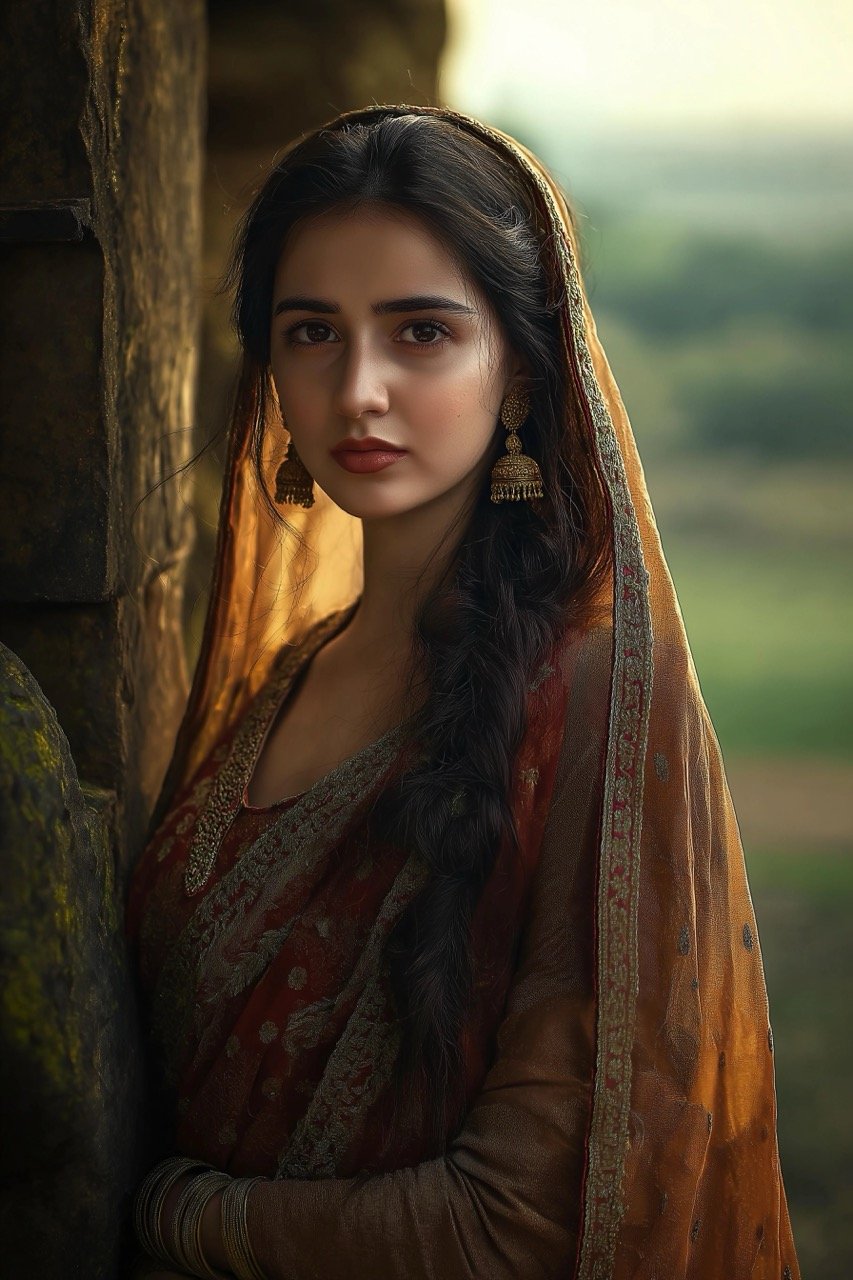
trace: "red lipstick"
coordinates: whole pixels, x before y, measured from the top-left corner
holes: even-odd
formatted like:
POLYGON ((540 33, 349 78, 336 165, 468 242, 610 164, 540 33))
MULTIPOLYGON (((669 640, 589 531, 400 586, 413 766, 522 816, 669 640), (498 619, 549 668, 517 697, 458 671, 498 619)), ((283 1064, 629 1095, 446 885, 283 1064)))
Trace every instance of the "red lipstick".
POLYGON ((366 437, 361 439, 347 438, 332 449, 332 455, 342 468, 352 473, 367 473, 381 471, 396 462, 408 452, 376 437, 366 437))

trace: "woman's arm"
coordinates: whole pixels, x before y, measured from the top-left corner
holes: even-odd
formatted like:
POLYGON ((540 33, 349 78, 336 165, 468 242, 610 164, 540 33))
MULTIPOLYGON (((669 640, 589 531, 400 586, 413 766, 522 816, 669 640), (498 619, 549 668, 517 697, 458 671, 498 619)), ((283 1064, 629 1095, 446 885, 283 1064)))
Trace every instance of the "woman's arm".
MULTIPOLYGON (((277 1180, 257 1183, 248 1202, 248 1231, 259 1265, 270 1280, 374 1280, 553 1280, 571 1273, 576 1247, 592 1050, 592 1009, 563 995, 510 1016, 502 1026, 499 1056, 447 1156, 369 1179, 277 1180)), ((203 1226, 205 1254, 214 1267, 229 1272, 222 1245, 218 1194, 208 1205, 203 1226)), ((181 1183, 167 1201, 163 1218, 169 1224, 181 1183)))
POLYGON ((591 1098, 594 1044, 593 951, 594 856, 597 839, 597 784, 600 740, 594 716, 582 714, 581 697, 565 740, 518 967, 499 1034, 496 1059, 458 1137, 443 1158, 368 1179, 280 1180, 256 1184, 248 1203, 248 1229, 258 1261, 271 1280, 347 1280, 361 1276, 391 1280, 550 1280, 572 1274, 577 1245, 586 1131, 591 1098))
MULTIPOLYGON (((375 1280, 552 1280, 570 1273, 575 1258, 592 1053, 592 1011, 590 1005, 563 994, 509 1015, 502 1027, 498 1057, 447 1156, 372 1178, 262 1181, 254 1187, 248 1203, 248 1233, 262 1272, 272 1280, 375 1280)), ((208 1206, 203 1227, 206 1256, 215 1268, 229 1272, 222 1245, 218 1194, 208 1206)), ((166 1205, 166 1221, 181 1190, 177 1187, 166 1205)))
POLYGON ((445 1157, 365 1180, 277 1181, 257 1184, 249 1201, 248 1231, 260 1265, 272 1280, 347 1280, 361 1276, 395 1280, 552 1280, 571 1273, 576 1249, 592 1046, 591 1010, 567 998, 555 998, 512 1017, 504 1027, 500 1055, 458 1138, 445 1157))

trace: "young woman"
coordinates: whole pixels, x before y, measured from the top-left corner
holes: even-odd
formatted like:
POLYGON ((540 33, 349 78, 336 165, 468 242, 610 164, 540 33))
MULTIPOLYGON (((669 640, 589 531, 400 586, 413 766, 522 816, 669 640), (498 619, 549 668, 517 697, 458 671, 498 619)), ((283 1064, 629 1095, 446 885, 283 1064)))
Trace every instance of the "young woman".
POLYGON ((288 149, 243 220, 231 275, 244 358, 223 497, 215 579, 201 658, 152 840, 134 876, 129 913, 164 1103, 164 1157, 141 1184, 134 1211, 148 1275, 351 1278, 766 1277, 798 1276, 777 1154, 772 1044, 758 944, 735 815, 656 529, 631 428, 582 291, 572 217, 558 187, 532 155, 507 136, 450 110, 396 106, 347 113, 288 149))

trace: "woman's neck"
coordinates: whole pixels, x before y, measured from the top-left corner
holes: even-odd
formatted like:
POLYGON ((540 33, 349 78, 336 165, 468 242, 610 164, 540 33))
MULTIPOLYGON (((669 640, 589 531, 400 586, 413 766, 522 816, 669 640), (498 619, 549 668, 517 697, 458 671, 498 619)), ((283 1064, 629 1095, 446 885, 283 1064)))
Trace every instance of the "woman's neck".
POLYGON ((443 499, 397 516, 363 521, 363 554, 364 584, 359 607, 348 630, 364 644, 391 645, 394 650, 409 652, 416 612, 425 597, 450 569, 463 524, 463 504, 457 494, 455 502, 448 500, 452 495, 443 495, 443 499))

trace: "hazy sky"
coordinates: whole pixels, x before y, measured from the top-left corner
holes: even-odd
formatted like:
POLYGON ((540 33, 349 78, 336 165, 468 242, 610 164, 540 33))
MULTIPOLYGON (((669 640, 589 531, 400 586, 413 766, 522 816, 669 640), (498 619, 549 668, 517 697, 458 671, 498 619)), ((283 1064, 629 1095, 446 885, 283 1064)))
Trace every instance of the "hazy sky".
POLYGON ((442 78, 442 95, 457 108, 486 116, 500 109, 516 118, 541 118, 543 112, 573 110, 576 121, 623 129, 627 125, 680 128, 690 125, 736 129, 743 126, 853 124, 853 3, 849 0, 601 0, 451 0, 447 0, 452 30, 442 78))

